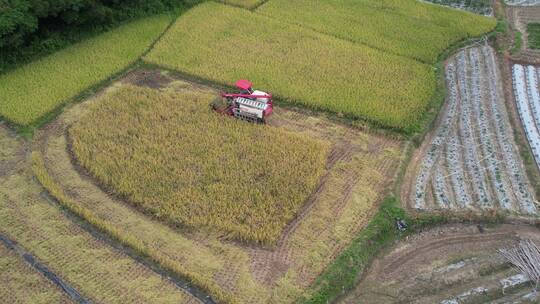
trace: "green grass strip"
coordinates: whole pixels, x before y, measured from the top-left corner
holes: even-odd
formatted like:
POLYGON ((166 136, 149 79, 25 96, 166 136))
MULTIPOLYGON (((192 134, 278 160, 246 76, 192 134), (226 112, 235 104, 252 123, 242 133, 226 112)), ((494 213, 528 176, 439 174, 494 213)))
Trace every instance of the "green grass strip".
POLYGON ((357 280, 358 274, 364 270, 369 264, 372 258, 383 248, 399 238, 400 234, 395 227, 395 218, 399 217, 403 219, 407 218, 405 211, 401 209, 398 201, 395 197, 391 197, 384 200, 378 212, 371 221, 366 228, 362 230, 356 238, 336 259, 317 279, 311 287, 310 296, 300 301, 300 303, 311 304, 319 303, 323 304, 330 303, 346 291, 351 290, 355 285, 357 280))
POLYGON ((135 21, 98 36, 73 45, 63 50, 9 72, 0 76, 0 116, 19 126, 28 126, 38 121, 41 117, 54 110, 78 95, 83 91, 101 83, 115 74, 120 72, 139 59, 166 28, 170 24, 172 17, 168 15, 160 15, 135 21))

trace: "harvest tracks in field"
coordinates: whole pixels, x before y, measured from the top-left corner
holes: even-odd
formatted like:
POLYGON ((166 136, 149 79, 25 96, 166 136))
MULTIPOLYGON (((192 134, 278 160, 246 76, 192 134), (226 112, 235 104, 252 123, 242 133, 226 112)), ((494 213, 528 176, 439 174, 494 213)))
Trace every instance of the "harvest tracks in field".
POLYGON ((48 279, 52 283, 61 289, 65 293, 73 300, 78 303, 83 304, 87 304, 90 302, 88 300, 81 296, 81 294, 57 275, 49 270, 46 266, 41 263, 33 256, 21 247, 16 243, 0 233, 0 247, 3 246, 12 251, 12 253, 18 254, 29 266, 33 267, 35 271, 39 273, 48 279))
POLYGON ((435 303, 446 304, 469 303, 535 303, 540 299, 540 295, 528 278, 519 272, 498 255, 497 250, 516 242, 521 238, 531 238, 536 242, 540 242, 540 234, 538 228, 526 225, 505 225, 489 228, 483 227, 481 233, 476 225, 451 225, 434 228, 417 234, 397 244, 382 256, 376 259, 355 290, 342 303, 350 304, 355 303, 369 304, 382 303, 435 303))
MULTIPOLYGON (((175 282, 126 254, 116 244, 112 246, 100 235, 88 230, 70 215, 63 212, 44 191, 32 175, 32 167, 30 159, 28 142, 16 136, 0 123, 0 199, 0 232, 16 242, 49 269, 91 301, 95 303, 118 303, 122 302, 139 303, 169 303, 173 302, 192 303, 200 302, 177 286, 175 282)), ((10 295, 19 299, 23 302, 40 303, 37 299, 25 301, 26 297, 32 295, 32 291, 19 290, 26 282, 10 280, 8 285, 0 284, 0 289, 5 286, 13 286, 6 299, 10 299, 10 295), (23 284, 18 287, 13 285, 18 283, 23 284)), ((40 297, 44 303, 59 303, 54 298, 40 297)), ((19 302, 6 300, 7 303, 19 302)))
POLYGON ((13 242, 0 234, 0 298, 3 303, 73 303, 68 296, 48 280, 25 260, 28 256, 21 257, 14 249, 13 242))
MULTIPOLYGON (((281 128, 307 136, 328 140, 333 144, 326 167, 326 174, 297 217, 286 228, 275 247, 267 248, 227 241, 218 235, 168 226, 138 211, 129 204, 103 190, 74 160, 69 152, 66 131, 72 123, 78 120, 90 103, 101 101, 99 96, 69 108, 56 121, 39 134, 35 153, 43 154, 44 161, 41 166, 54 184, 50 185, 61 200, 68 201, 67 208, 76 208, 100 223, 101 227, 130 246, 140 246, 140 250, 168 270, 189 277, 198 285, 207 289, 218 301, 240 303, 292 302, 300 296, 323 269, 369 220, 376 208, 376 203, 382 199, 389 189, 401 156, 401 142, 380 136, 369 134, 348 126, 333 122, 323 116, 309 115, 301 112, 277 108, 275 114, 269 122, 269 128, 281 128)), ((158 73, 146 71, 135 71, 109 89, 114 90, 120 86, 131 85, 152 86, 159 90, 208 90, 208 87, 185 82, 173 77, 158 73)))
POLYGON ((418 162, 413 161, 408 172, 415 176, 408 186, 410 192, 404 196, 408 201, 409 206, 417 210, 445 210, 462 211, 473 210, 478 211, 499 210, 514 214, 525 214, 532 215, 537 213, 537 207, 515 145, 501 89, 501 78, 494 50, 489 46, 466 48, 450 59, 446 69, 448 97, 437 127, 424 143, 417 153, 418 162))

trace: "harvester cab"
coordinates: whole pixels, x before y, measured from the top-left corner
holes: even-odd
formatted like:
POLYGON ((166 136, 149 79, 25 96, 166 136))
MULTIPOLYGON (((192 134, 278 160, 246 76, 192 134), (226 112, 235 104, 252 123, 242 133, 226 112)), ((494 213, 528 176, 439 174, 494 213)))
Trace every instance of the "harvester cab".
POLYGON ((233 116, 237 118, 252 122, 265 123, 267 118, 273 113, 273 106, 272 95, 262 91, 252 89, 252 83, 248 80, 239 80, 235 83, 239 93, 222 93, 220 98, 213 103, 213 109, 218 112, 233 116))

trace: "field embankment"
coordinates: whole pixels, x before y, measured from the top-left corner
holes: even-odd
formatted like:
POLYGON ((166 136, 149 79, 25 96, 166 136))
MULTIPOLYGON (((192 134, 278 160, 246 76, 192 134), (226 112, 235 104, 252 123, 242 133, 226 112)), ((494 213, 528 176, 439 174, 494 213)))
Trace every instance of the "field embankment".
MULTIPOLYGON (((53 203, 33 176, 29 152, 28 143, 16 137, 0 124, 0 190, 0 232, 14 240, 49 269, 68 283, 86 298, 95 303, 169 303, 173 302, 194 303, 198 302, 169 280, 86 230, 53 203)), ((9 270, 0 272, 0 281, 4 274, 14 279, 0 285, 0 293, 9 292, 3 300, 15 297, 21 301, 37 294, 44 296, 41 300, 51 299, 55 304, 53 288, 43 293, 43 288, 36 285, 29 289, 17 290, 34 279, 29 278, 25 281, 9 270), (12 289, 5 292, 9 285, 12 289)))

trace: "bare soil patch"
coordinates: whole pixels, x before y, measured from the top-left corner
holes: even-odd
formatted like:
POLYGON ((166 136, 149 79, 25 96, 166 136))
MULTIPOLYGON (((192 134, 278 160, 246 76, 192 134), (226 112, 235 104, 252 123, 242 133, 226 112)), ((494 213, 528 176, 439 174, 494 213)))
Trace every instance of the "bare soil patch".
POLYGON ((521 238, 528 238, 540 243, 540 229, 531 226, 506 224, 496 227, 482 227, 482 233, 476 225, 450 225, 438 227, 412 236, 395 245, 373 263, 371 268, 362 279, 355 291, 342 301, 342 303, 490 303, 506 303, 510 300, 520 300, 519 303, 533 303, 534 299, 530 301, 526 298, 533 292, 534 286, 528 283, 518 284, 507 288, 502 293, 502 281, 520 274, 497 254, 498 249, 514 244, 521 238))

